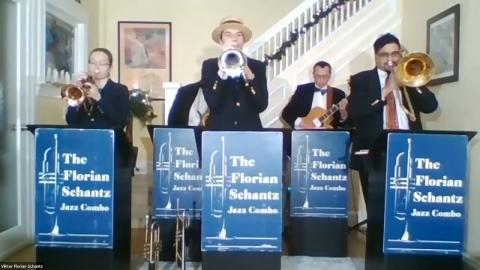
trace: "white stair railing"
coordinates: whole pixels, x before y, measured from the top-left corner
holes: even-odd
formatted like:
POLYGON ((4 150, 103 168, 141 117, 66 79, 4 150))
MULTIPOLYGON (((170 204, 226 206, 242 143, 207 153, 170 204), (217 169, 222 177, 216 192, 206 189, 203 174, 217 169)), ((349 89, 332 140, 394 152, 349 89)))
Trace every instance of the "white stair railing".
MULTIPOLYGON (((269 81, 288 68, 293 63, 335 31, 346 21, 373 0, 349 0, 320 20, 319 23, 313 26, 304 34, 300 34, 297 42, 285 50, 285 55, 282 59, 270 62, 267 77, 269 81)), ((282 46, 283 42, 290 40, 290 36, 293 31, 299 33, 304 25, 313 20, 313 16, 322 10, 325 10, 338 2, 338 0, 306 0, 276 24, 258 38, 246 48, 246 52, 250 57, 261 60, 265 60, 265 55, 271 55, 276 52, 282 46)))

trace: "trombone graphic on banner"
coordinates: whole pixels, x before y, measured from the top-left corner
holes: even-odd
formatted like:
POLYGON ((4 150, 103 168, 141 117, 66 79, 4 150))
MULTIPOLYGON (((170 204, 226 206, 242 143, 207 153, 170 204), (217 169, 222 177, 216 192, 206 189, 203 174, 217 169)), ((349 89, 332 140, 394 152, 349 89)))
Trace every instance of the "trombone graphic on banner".
POLYGON ((408 217, 409 204, 412 192, 416 189, 413 183, 414 179, 412 175, 413 161, 411 150, 412 149, 411 142, 411 138, 407 138, 408 145, 407 156, 404 158, 405 152, 401 152, 396 156, 394 170, 394 176, 390 178, 389 185, 391 190, 395 190, 394 195, 394 217, 405 224, 402 236, 399 240, 407 242, 412 240, 409 230, 408 217))
POLYGON ((43 211, 49 216, 51 216, 54 221, 53 227, 49 234, 52 235, 59 235, 60 231, 58 224, 58 192, 63 182, 64 177, 63 173, 60 173, 60 160, 58 148, 58 135, 54 133, 54 148, 50 147, 46 149, 43 153, 42 166, 42 170, 43 171, 39 172, 38 179, 39 179, 38 183, 42 185, 43 195, 43 211))
POLYGON ((219 239, 227 239, 227 232, 225 224, 225 200, 228 188, 231 184, 231 177, 228 176, 227 167, 227 158, 225 152, 225 139, 223 135, 221 138, 221 153, 219 153, 219 150, 215 150, 210 156, 209 168, 209 172, 205 180, 206 182, 205 186, 210 189, 210 215, 217 219, 221 220, 222 225, 218 235, 219 239), (218 169, 217 166, 220 162, 222 168, 218 169))
POLYGON ((172 208, 170 193, 170 186, 172 178, 173 164, 173 150, 172 143, 171 132, 168 132, 168 143, 166 142, 162 143, 158 155, 158 160, 155 165, 155 170, 159 172, 159 184, 160 192, 163 198, 167 198, 163 208, 156 208, 159 210, 171 210, 172 208))
MULTIPOLYGON (((299 193, 304 196, 304 202, 301 208, 304 209, 309 209, 308 192, 308 188, 310 173, 310 154, 309 139, 309 135, 305 135, 305 145, 300 145, 297 150, 296 157, 293 170, 295 171, 297 175, 296 180, 298 184, 299 189, 299 193)), ((298 206, 294 207, 298 209, 298 206)))

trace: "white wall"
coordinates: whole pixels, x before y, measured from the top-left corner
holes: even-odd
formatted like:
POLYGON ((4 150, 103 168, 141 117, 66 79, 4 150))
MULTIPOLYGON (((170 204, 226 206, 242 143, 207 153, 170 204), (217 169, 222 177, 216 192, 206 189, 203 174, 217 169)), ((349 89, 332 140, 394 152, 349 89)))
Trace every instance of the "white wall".
MULTIPOLYGON (((410 51, 426 51, 426 21, 430 18, 456 4, 460 2, 460 47, 459 70, 459 81, 436 86, 431 88, 436 95, 439 102, 439 110, 436 114, 423 118, 427 129, 440 130, 463 130, 480 131, 480 107, 478 103, 480 96, 477 76, 480 72, 480 57, 479 53, 480 43, 480 37, 478 29, 479 21, 480 0, 444 0, 440 1, 436 0, 403 0, 403 20, 402 29, 403 42, 410 51)), ((480 134, 470 142, 469 195, 468 203, 469 207, 468 212, 467 253, 480 258, 480 196, 477 195, 480 190, 480 147, 479 143, 480 134)))

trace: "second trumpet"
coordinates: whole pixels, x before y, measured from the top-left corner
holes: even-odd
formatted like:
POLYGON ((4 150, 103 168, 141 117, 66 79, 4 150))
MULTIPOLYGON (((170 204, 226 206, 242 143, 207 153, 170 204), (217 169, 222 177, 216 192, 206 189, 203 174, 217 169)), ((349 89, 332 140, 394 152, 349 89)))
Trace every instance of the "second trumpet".
POLYGON ((85 83, 89 82, 90 83, 94 83, 92 78, 93 77, 89 76, 86 78, 81 80, 82 86, 80 86, 73 84, 65 84, 61 89, 61 95, 62 99, 66 99, 69 106, 75 106, 73 107, 79 106, 87 101, 88 103, 87 91, 91 88, 85 83))

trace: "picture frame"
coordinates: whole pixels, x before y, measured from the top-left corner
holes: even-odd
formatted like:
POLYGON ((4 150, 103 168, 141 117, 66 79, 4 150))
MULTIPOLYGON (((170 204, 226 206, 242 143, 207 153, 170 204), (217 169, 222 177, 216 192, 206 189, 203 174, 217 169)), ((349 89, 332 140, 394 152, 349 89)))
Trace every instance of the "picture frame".
POLYGON ((436 69, 436 73, 433 78, 429 83, 429 85, 437 85, 445 83, 458 81, 459 77, 459 51, 460 17, 460 5, 457 4, 427 20, 427 54, 429 54, 435 65, 436 69))
POLYGON ((137 89, 147 92, 150 98, 163 99, 164 95, 163 82, 171 82, 171 22, 118 21, 118 81, 126 85, 130 90, 137 89))
POLYGON ((42 62, 38 77, 40 87, 38 89, 40 95, 60 98, 58 90, 59 85, 71 82, 72 75, 79 72, 86 71, 88 40, 87 41, 88 18, 86 11, 82 8, 80 4, 74 1, 52 0, 45 0, 45 9, 41 11, 43 20, 39 27, 45 30, 40 32, 39 39, 42 40, 38 55, 42 62))

